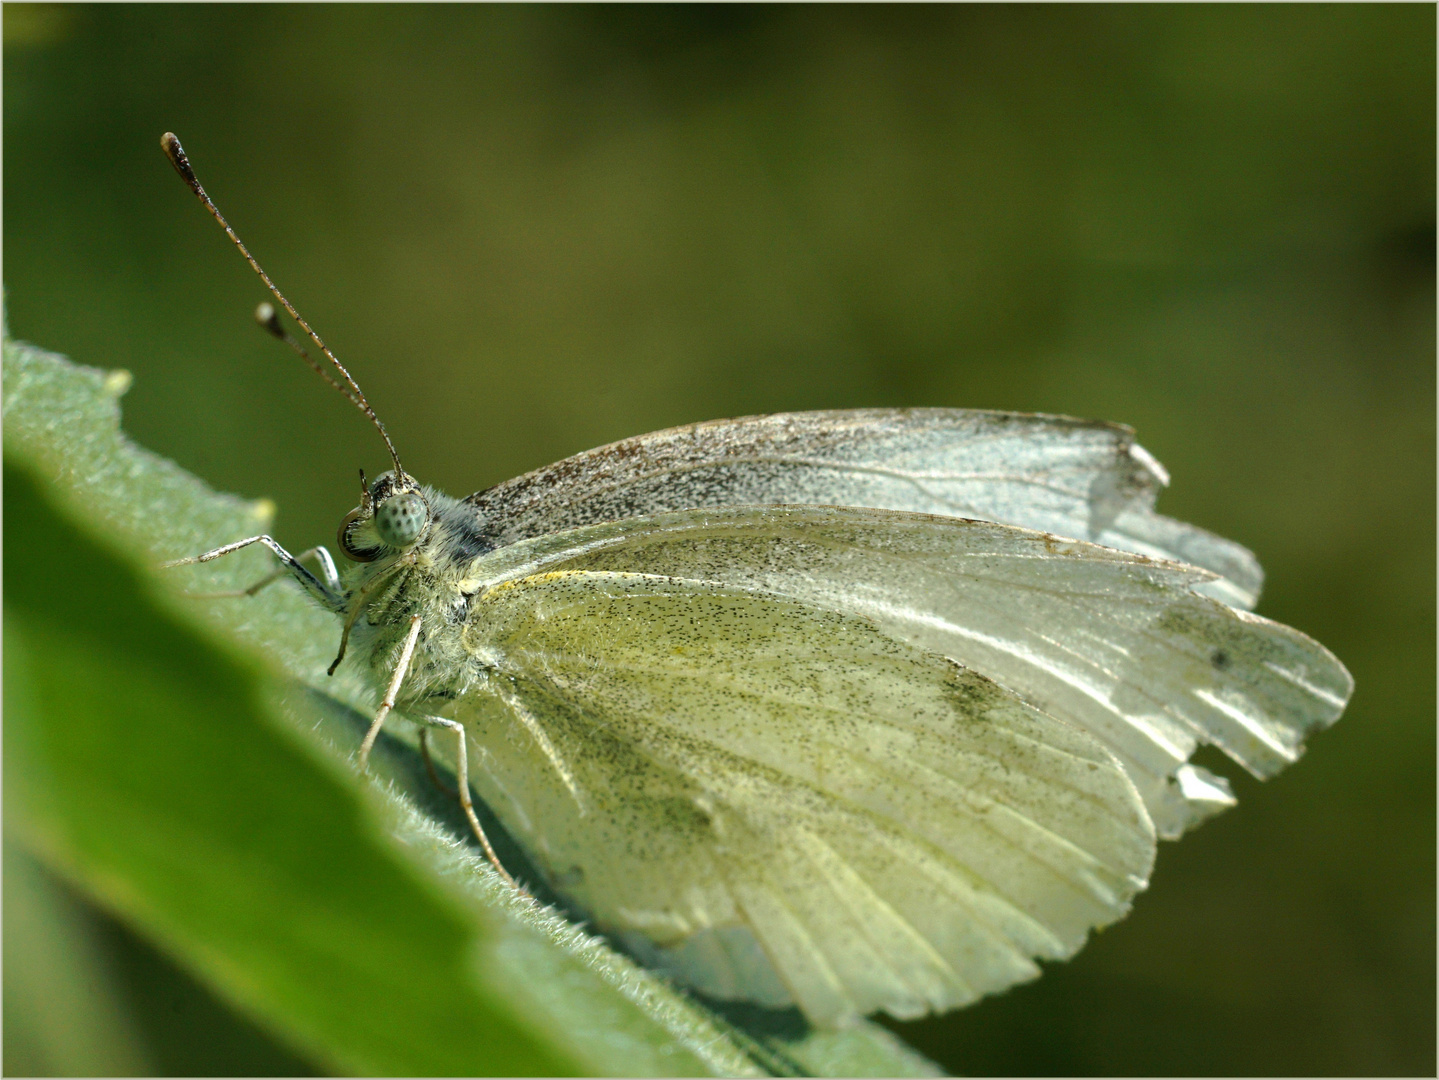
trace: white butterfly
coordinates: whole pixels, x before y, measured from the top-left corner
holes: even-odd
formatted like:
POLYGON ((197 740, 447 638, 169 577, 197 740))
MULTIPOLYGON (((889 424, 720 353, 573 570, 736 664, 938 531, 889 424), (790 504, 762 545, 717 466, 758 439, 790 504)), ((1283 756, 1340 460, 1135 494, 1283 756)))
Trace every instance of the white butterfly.
MULTIPOLYGON (((649 963, 713 997, 799 1007, 814 1024, 833 1027, 880 1009, 902 1019, 959 1006, 1038 974, 1035 960, 1073 955, 1090 929, 1119 919, 1148 880, 1156 844, 1234 802, 1226 781, 1188 762, 1200 744, 1214 744, 1258 777, 1296 760, 1306 734, 1339 718, 1353 685, 1341 663, 1304 634, 1249 613, 1263 576, 1247 549, 1152 511, 1166 474, 1122 426, 1035 415, 930 409, 806 413, 711 422, 635 438, 587 452, 461 500, 418 485, 395 460, 339 528, 343 575, 321 548, 318 578, 266 536, 250 538, 187 561, 204 561, 257 541, 271 547, 313 597, 345 619, 342 641, 383 698, 361 758, 392 707, 455 736, 456 763, 553 887, 649 963)), ((222 225, 171 134, 165 151, 222 225)), ((375 417, 351 378, 316 337, 356 404, 375 417)), ((272 309, 261 320, 283 337, 272 309)))

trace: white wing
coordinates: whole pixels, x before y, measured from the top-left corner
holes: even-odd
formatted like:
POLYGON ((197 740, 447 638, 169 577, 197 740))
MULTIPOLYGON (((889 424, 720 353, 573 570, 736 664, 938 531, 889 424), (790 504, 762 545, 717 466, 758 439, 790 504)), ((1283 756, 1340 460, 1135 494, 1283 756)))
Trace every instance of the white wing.
POLYGON ((1091 929, 1120 917, 1147 877, 1155 850, 1152 825, 1123 769, 1091 736, 1022 704, 1010 691, 925 649, 900 641, 862 616, 700 580, 562 566, 554 560, 477 594, 465 625, 466 646, 482 663, 470 688, 443 708, 473 733, 475 784, 553 882, 612 933, 643 942, 678 977, 713 994, 779 1004, 793 999, 816 1025, 837 1026, 879 1009, 904 1018, 954 1007, 1038 974, 1034 957, 1067 957, 1091 929))
POLYGON ((891 636, 945 656, 1000 683, 1042 711, 1079 726, 1103 742, 1126 767, 1162 836, 1172 836, 1233 801, 1225 781, 1187 763, 1199 744, 1212 743, 1257 776, 1271 775, 1298 757, 1306 733, 1337 720, 1353 687, 1347 671, 1323 646, 1295 630, 1219 603, 1193 590, 1211 578, 1204 571, 1010 527, 921 515, 838 507, 791 507, 684 512, 585 528, 501 548, 481 560, 485 578, 524 576, 547 570, 642 572, 762 592, 869 619, 891 636))
POLYGON ((1152 511, 1158 491, 1168 483, 1167 474, 1122 425, 1040 415, 948 409, 814 411, 715 421, 648 434, 582 453, 472 496, 466 502, 480 514, 481 528, 497 546, 574 527, 691 508, 775 504, 820 504, 869 507, 972 518, 1020 526, 1204 567, 1219 577, 1196 582, 1195 588, 1237 607, 1252 608, 1263 580, 1255 557, 1244 547, 1152 511))

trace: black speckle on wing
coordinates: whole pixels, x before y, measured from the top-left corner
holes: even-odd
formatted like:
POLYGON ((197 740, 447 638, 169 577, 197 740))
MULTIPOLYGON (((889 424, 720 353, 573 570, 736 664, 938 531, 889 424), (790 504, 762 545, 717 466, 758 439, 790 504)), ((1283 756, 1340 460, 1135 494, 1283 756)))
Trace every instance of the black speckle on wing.
POLYGON ((1118 425, 1042 415, 954 409, 874 409, 782 414, 714 421, 647 434, 581 453, 470 496, 460 504, 471 516, 471 532, 498 547, 574 528, 684 510, 742 506, 815 505, 863 507, 989 521, 1098 542, 1106 546, 1198 565, 1227 580, 1203 587, 1225 602, 1251 608, 1263 578, 1256 559, 1243 547, 1153 512, 1154 500, 1168 478, 1156 461, 1134 443, 1132 430, 1118 425))
MULTIPOLYGON (((1015 470, 1003 440, 1024 439, 1037 432, 1101 448, 1099 457, 1109 463, 1115 446, 1128 446, 1128 428, 1058 417, 953 409, 869 409, 780 414, 712 421, 643 435, 581 453, 477 493, 464 500, 500 546, 564 529, 684 509, 767 504, 858 505, 988 519, 965 501, 930 491, 932 477, 957 468, 957 479, 984 482, 1015 470)), ((1092 480, 1086 466, 1072 496, 1082 503, 1092 480)))

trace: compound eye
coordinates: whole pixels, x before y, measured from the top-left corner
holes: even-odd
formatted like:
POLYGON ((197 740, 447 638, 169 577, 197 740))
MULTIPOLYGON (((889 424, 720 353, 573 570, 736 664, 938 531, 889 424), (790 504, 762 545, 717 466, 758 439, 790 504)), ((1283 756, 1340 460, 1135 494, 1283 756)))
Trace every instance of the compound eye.
POLYGON ((347 558, 357 562, 373 562, 381 553, 382 548, 376 547, 368 549, 357 548, 352 542, 350 534, 351 526, 368 516, 367 512, 358 507, 348 514, 339 527, 337 534, 337 543, 341 551, 347 558))
POLYGON ((427 520, 427 509, 424 500, 415 492, 396 495, 383 501, 375 510, 375 528, 380 538, 386 545, 398 548, 408 547, 418 538, 427 520))

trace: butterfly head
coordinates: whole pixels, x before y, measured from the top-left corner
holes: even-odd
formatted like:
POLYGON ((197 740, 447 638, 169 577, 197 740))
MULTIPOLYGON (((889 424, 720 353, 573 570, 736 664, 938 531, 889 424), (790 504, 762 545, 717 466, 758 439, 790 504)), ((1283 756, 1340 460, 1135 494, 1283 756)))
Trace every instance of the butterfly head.
POLYGON ((361 471, 362 494, 361 503, 345 517, 338 530, 337 543, 342 553, 354 562, 371 562, 386 555, 401 554, 415 545, 425 533, 431 518, 430 507, 418 483, 405 472, 387 471, 376 478, 373 484, 367 484, 361 471))

